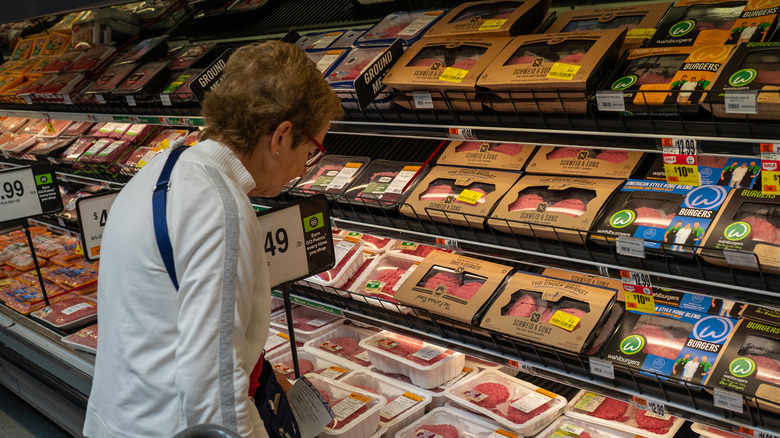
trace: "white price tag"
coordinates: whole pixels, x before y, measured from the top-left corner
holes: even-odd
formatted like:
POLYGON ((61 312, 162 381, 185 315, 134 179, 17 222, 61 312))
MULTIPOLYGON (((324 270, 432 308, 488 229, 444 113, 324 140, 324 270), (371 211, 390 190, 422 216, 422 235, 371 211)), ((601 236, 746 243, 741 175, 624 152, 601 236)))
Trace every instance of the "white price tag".
POLYGON ((160 99, 163 106, 171 106, 172 104, 172 102, 169 94, 160 94, 160 99))
POLYGON ((409 268, 400 278, 396 284, 392 287, 393 292, 397 292, 400 287, 412 274, 417 268, 419 266, 419 262, 417 262, 409 268))
POLYGON ((714 405, 723 409, 742 414, 744 409, 743 402, 743 398, 741 394, 723 389, 715 386, 713 395, 714 401, 714 405))
POLYGON ((421 402, 423 398, 411 393, 405 393, 405 394, 388 403, 380 409, 380 417, 385 419, 390 420, 421 402))
POLYGON ((70 105, 74 104, 73 103, 72 99, 71 99, 70 95, 66 94, 67 95, 63 95, 63 99, 65 104, 70 105))
POLYGON ((338 38, 341 34, 341 32, 333 32, 322 36, 312 47, 314 49, 322 49, 326 48, 338 38))
POLYGON ((614 367, 611 361, 599 359, 594 357, 589 358, 590 371, 592 374, 610 379, 614 379, 614 367))
POLYGON ((552 400, 552 398, 538 392, 533 391, 529 393, 513 402, 511 406, 524 412, 528 413, 538 408, 552 400))
POLYGON ((649 415, 653 415, 658 417, 662 419, 669 419, 665 405, 662 403, 651 400, 646 400, 633 396, 634 404, 638 409, 646 411, 649 415))
POLYGON ((724 96, 725 110, 727 114, 757 114, 757 90, 751 91, 726 91, 724 96))
POLYGON ((349 396, 344 398, 332 407, 335 414, 335 420, 342 421, 370 402, 370 398, 362 396, 358 394, 353 393, 349 396))
POLYGON ((758 268, 757 257, 754 252, 746 251, 739 251, 723 250, 723 254, 725 259, 729 265, 741 267, 752 268, 758 268))
POLYGON ((413 96, 415 109, 433 109, 434 107, 432 97, 430 92, 413 92, 413 96))
POLYGON ((449 128, 448 131, 450 138, 457 139, 465 139, 476 140, 476 137, 472 129, 468 128, 449 128))
POLYGON ((103 104, 107 103, 106 102, 105 98, 100 94, 96 94, 95 97, 98 102, 98 103, 103 104))
POLYGON ((329 190, 333 189, 336 190, 342 189, 343 187, 349 183, 353 176, 354 176, 361 166, 361 164, 357 163, 347 163, 347 165, 338 172, 336 176, 334 176, 331 182, 327 185, 326 189, 329 190))
POLYGON ((437 347, 431 346, 427 346, 412 354, 413 356, 425 361, 429 361, 440 355, 444 351, 437 347))
POLYGON ((131 106, 136 106, 136 102, 133 95, 126 95, 126 100, 128 105, 131 106))
POLYGON ((604 90, 598 90, 596 96, 597 103, 599 111, 625 111, 625 103, 623 93, 622 91, 604 90))
POLYGON ((23 97, 26 103, 31 105, 33 103, 32 101, 32 97, 29 95, 24 95, 23 97))
POLYGON ((609 271, 609 270, 607 267, 603 266, 598 266, 598 269, 599 275, 609 278, 610 278, 609 271))
POLYGON ((673 137, 671 138, 662 138, 663 154, 668 155, 697 155, 697 140, 690 138, 678 138, 673 137))
POLYGON ((392 194, 401 194, 403 188, 412 178, 416 173, 416 171, 404 170, 399 172, 392 181, 386 188, 385 193, 392 194))
POLYGON ((418 18, 396 34, 401 37, 410 37, 415 35, 437 18, 441 14, 426 14, 418 18))
POLYGON ((61 313, 65 315, 71 315, 71 314, 83 309, 94 307, 94 304, 85 302, 81 303, 79 303, 62 310, 61 313))
POLYGON ((93 261, 99 259, 103 230, 111 207, 115 199, 119 192, 103 194, 80 198, 76 202, 76 208, 81 236, 81 240, 84 245, 84 254, 87 259, 93 261))
POLYGON ((370 360, 368 351, 364 351, 354 356, 357 359, 366 362, 371 362, 370 360))
POLYGON ((340 54, 327 54, 322 57, 316 64, 319 71, 324 74, 331 65, 339 58, 340 54))
POLYGON ((53 169, 49 167, 22 167, 0 171, 0 222, 35 216, 47 213, 53 213, 62 210, 62 202, 53 169))
POLYGON ((289 342, 289 339, 286 334, 282 333, 278 333, 275 335, 268 337, 264 347, 266 351, 270 350, 281 345, 289 342))
POLYGON ((310 325, 318 328, 334 320, 332 319, 334 318, 328 318, 322 317, 324 318, 320 318, 312 319, 306 323, 310 325))
POLYGON ((332 366, 320 373, 320 376, 327 378, 333 379, 337 379, 350 370, 336 366, 332 366))
POLYGON ((644 239, 631 237, 617 236, 616 241, 617 253, 621 255, 631 256, 632 257, 645 258, 645 254, 644 239))

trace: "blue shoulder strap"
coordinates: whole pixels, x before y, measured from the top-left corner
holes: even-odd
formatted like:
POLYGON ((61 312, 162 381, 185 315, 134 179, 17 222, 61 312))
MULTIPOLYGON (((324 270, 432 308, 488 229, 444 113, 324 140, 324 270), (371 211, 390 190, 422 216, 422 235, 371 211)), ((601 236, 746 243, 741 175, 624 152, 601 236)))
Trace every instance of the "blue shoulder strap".
POLYGON ((164 166, 154 189, 152 201, 154 228, 157 245, 168 273, 177 291, 179 288, 175 268, 172 247, 168 230, 166 212, 167 192, 170 186, 170 176, 174 166, 180 156, 187 148, 182 146, 172 150, 164 166))

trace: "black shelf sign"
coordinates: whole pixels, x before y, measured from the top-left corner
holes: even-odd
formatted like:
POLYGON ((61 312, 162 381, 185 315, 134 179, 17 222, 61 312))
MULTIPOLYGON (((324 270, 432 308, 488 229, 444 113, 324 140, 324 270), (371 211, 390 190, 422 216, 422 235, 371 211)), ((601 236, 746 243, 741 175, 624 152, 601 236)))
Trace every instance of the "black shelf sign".
POLYGON ((365 109, 380 93, 384 88, 383 79, 403 53, 403 47, 400 39, 397 39, 393 44, 374 58, 358 77, 354 81, 355 92, 361 110, 365 109))
POLYGON ((22 219, 61 211, 63 207, 54 169, 49 166, 29 166, 0 171, 0 222, 22 219))
POLYGON ((204 100, 206 92, 214 90, 221 84, 222 74, 232 50, 227 50, 222 54, 197 76, 190 85, 191 91, 198 101, 202 104, 204 100))

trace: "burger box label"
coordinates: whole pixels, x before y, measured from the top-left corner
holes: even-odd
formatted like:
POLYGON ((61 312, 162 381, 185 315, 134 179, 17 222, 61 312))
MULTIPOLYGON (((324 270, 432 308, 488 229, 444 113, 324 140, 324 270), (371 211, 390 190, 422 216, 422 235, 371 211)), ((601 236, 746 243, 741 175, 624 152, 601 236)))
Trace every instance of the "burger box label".
POLYGON ((604 350, 602 358, 626 366, 643 370, 653 377, 666 378, 675 383, 686 382, 699 385, 705 381, 739 319, 701 313, 684 309, 656 304, 654 314, 648 314, 631 311, 627 311, 621 324, 604 350))
POLYGON ((708 93, 702 107, 712 112, 715 116, 723 118, 739 118, 744 120, 746 114, 726 111, 725 94, 734 92, 755 93, 756 114, 747 114, 748 119, 756 119, 773 120, 780 119, 780 96, 777 92, 780 87, 780 43, 772 42, 742 44, 737 47, 725 65, 713 81, 712 92, 708 93))
MULTIPOLYGON (((723 300, 699 294, 689 293, 670 290, 656 287, 652 287, 652 294, 655 304, 687 310, 702 313, 718 315, 722 313, 722 308, 723 300)), ((720 316, 730 316, 724 314, 720 316)))
POLYGON ((631 237, 643 239, 645 249, 663 250, 673 255, 692 255, 692 247, 702 245, 704 234, 714 221, 719 210, 727 198, 730 189, 720 186, 701 186, 697 187, 671 184, 659 181, 627 180, 603 214, 592 229, 591 239, 597 242, 614 242, 617 237, 631 237))
POLYGON ((623 56, 612 76, 606 80, 602 89, 623 92, 625 109, 629 114, 644 115, 651 113, 674 116, 684 113, 697 113, 706 90, 710 89, 714 78, 727 60, 733 46, 719 46, 644 48, 628 50, 623 56))
MULTIPOLYGON (((761 178, 760 173, 761 161, 755 158, 731 157, 700 155, 696 159, 701 185, 717 185, 732 188, 753 188, 760 189, 761 178)), ((663 155, 659 154, 645 175, 645 179, 659 180, 666 181, 663 159, 663 155)))
POLYGON ((776 412, 780 411, 780 326, 768 323, 744 318, 740 320, 724 350, 715 364, 707 382, 707 387, 722 388, 758 398, 755 402, 762 408, 776 412))
POLYGON ((615 29, 627 29, 626 38, 620 50, 621 52, 628 49, 638 48, 649 38, 653 36, 658 25, 673 4, 671 2, 642 5, 606 8, 588 9, 563 12, 544 33, 550 33, 615 29))
POLYGON ((536 145, 510 143, 467 141, 452 141, 437 160, 437 164, 497 169, 520 171, 535 149, 536 145))
POLYGON ((545 174, 603 177, 629 179, 644 155, 642 152, 613 150, 609 149, 602 150, 571 147, 542 146, 532 158, 526 169, 526 173, 539 174, 545 174))
POLYGON ((468 35, 489 36, 513 36, 530 33, 541 24, 551 4, 551 0, 532 0, 524 1, 491 0, 464 3, 452 10, 428 30, 424 37, 448 37, 468 35))
POLYGON ((739 314, 741 318, 750 319, 755 321, 764 322, 771 324, 780 326, 780 310, 750 304, 742 305, 739 314))
POLYGON ((516 272, 499 293, 485 313, 480 326, 518 338, 572 352, 579 353, 586 349, 597 335, 602 322, 607 316, 616 296, 616 290, 597 287, 529 273, 516 272))
POLYGON ((557 176, 533 175, 525 175, 512 187, 493 212, 488 220, 488 226, 504 232, 565 241, 584 243, 588 233, 599 213, 613 194, 621 186, 622 180, 577 178, 557 176))
POLYGON ((768 40, 774 30, 780 1, 776 0, 746 1, 737 2, 730 0, 715 1, 711 0, 681 0, 671 10, 660 25, 653 38, 648 43, 646 47, 730 45, 748 42, 759 42, 768 40))
POLYGON ((516 37, 497 55, 484 71, 477 82, 477 86, 494 91, 514 91, 510 93, 496 93, 501 99, 524 100, 571 98, 584 99, 585 90, 595 89, 614 65, 618 58, 618 50, 627 32, 623 29, 610 29, 612 30, 540 34, 516 37), (546 90, 555 91, 550 93, 541 92, 546 90))
POLYGON ((481 169, 435 166, 414 189, 401 206, 400 212, 405 215, 420 219, 429 218, 434 221, 448 224, 472 227, 482 229, 485 218, 501 198, 517 180, 520 174, 481 169))
POLYGON ((735 251, 753 253, 738 264, 739 268, 757 270, 759 264, 762 272, 780 273, 780 233, 780 210, 777 195, 765 194, 758 190, 738 189, 732 191, 717 217, 716 221, 704 238, 698 254, 705 260, 718 266, 729 266, 729 252, 735 251))
POLYGON ((623 302, 625 301, 622 286, 622 281, 618 279, 614 279, 606 277, 564 270, 555 268, 547 267, 541 273, 542 275, 570 281, 580 283, 606 288, 615 289, 617 292, 617 301, 623 302))
POLYGON ((468 324, 475 324, 493 295, 511 271, 511 267, 441 251, 433 251, 423 260, 415 271, 400 286, 394 297, 397 301, 468 324), (468 286, 475 282, 480 286, 468 286))

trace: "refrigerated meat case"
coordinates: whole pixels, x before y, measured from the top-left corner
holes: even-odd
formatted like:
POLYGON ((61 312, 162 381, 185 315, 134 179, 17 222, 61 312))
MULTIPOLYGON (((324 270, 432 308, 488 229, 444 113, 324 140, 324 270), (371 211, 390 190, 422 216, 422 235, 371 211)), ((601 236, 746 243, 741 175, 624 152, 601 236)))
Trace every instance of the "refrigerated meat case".
MULTIPOLYGON (((684 116, 609 114, 529 114, 517 112, 494 113, 483 111, 481 102, 490 96, 439 92, 432 96, 445 104, 441 110, 406 109, 394 105, 372 104, 362 110, 347 105, 345 119, 333 122, 326 143, 330 153, 414 162, 424 161, 443 141, 458 139, 617 149, 661 153, 661 139, 672 137, 698 140, 699 154, 759 157, 761 143, 780 143, 776 124, 745 119, 728 121, 684 116)), ((754 401, 739 414, 716 407, 709 393, 671 384, 619 365, 614 365, 614 379, 592 372, 588 357, 565 352, 468 325, 415 308, 396 309, 392 303, 376 307, 358 295, 309 283, 290 286, 291 301, 376 326, 400 332, 518 369, 523 372, 625 400, 635 397, 661 404, 674 415, 726 429, 736 425, 753 434, 778 434, 780 421, 754 401)), ((377 208, 366 200, 330 195, 330 204, 334 225, 345 230, 456 249, 475 256, 523 266, 552 266, 615 277, 621 269, 648 273, 656 286, 683 291, 692 291, 739 302, 777 306, 780 277, 767 272, 713 266, 697 257, 686 260, 648 254, 644 259, 622 256, 612 246, 580 245, 429 221, 399 214, 397 209, 377 208)), ((71 349, 60 341, 62 334, 4 307, 0 307, 0 381, 75 436, 80 434, 94 363, 94 356, 71 349)), ((196 12, 169 32, 173 36, 190 36, 201 31, 195 40, 247 40, 249 36, 280 37, 290 29, 315 30, 368 25, 402 6, 441 7, 460 2, 395 2, 361 6, 349 0, 329 2, 327 12, 313 18, 313 1, 283 1, 267 15, 238 18, 238 26, 225 27, 236 15, 197 16, 196 12)), ((12 100, 0 101, 0 115, 85 121, 128 122, 194 127, 204 125, 197 104, 189 101, 165 103, 157 96, 148 96, 131 106, 123 98, 102 104, 87 100, 67 103, 36 101, 28 104, 12 100)), ((72 169, 58 168, 59 180, 96 184, 117 189, 129 178, 106 175, 81 175, 72 169)), ((295 190, 274 199, 256 199, 257 204, 276 205, 296 196, 295 190)), ((60 232, 72 232, 47 222, 30 221, 60 232)), ((7 157, 1 160, 7 167, 27 163, 7 157)), ((402 93, 388 93, 391 99, 405 99, 402 93)))

